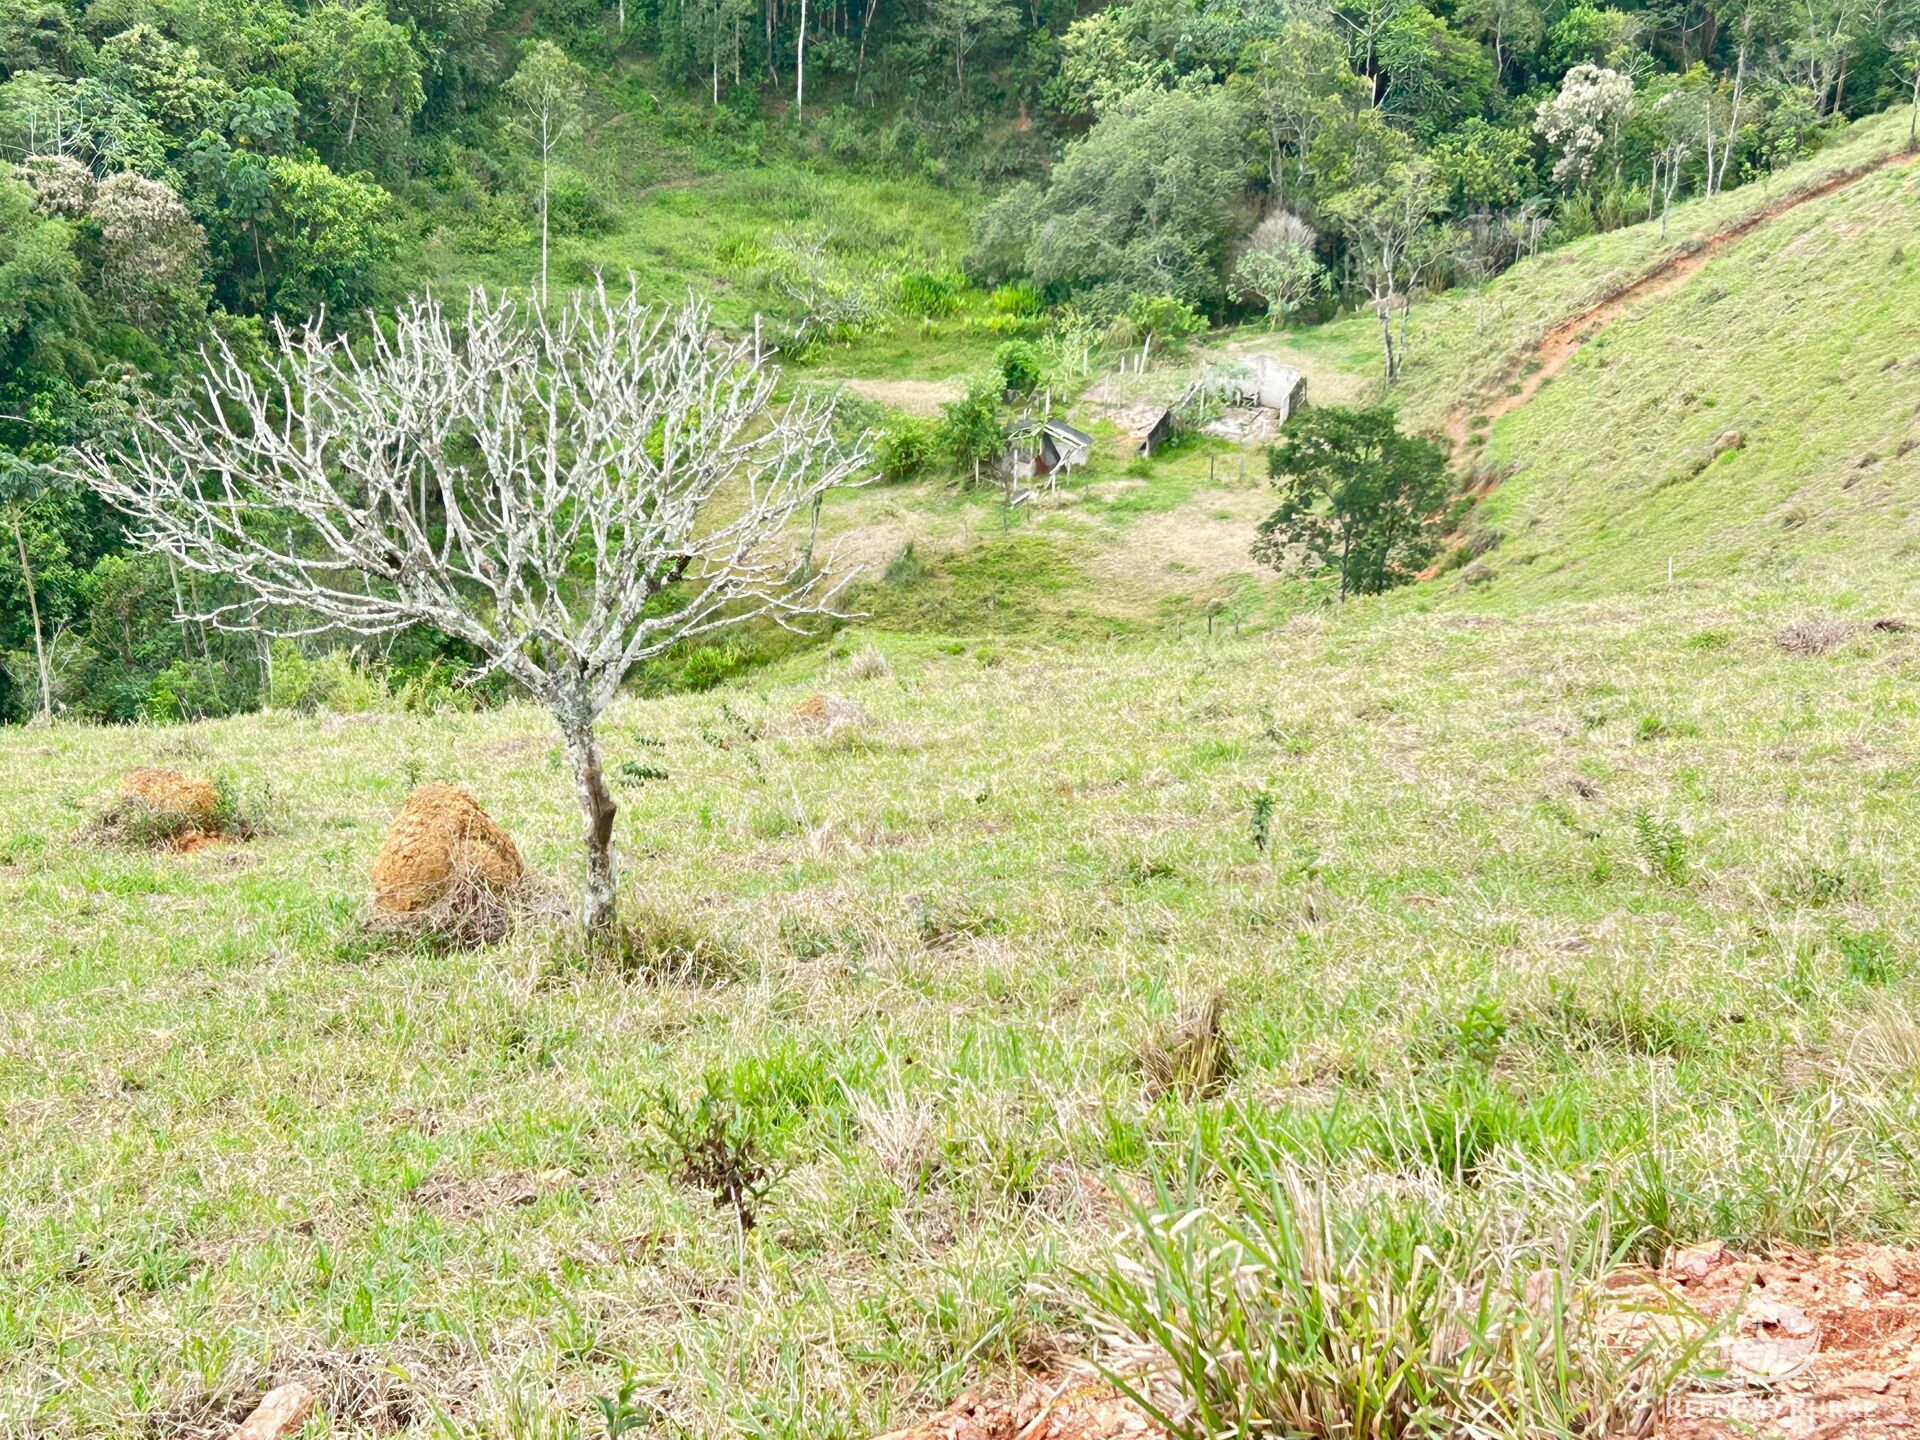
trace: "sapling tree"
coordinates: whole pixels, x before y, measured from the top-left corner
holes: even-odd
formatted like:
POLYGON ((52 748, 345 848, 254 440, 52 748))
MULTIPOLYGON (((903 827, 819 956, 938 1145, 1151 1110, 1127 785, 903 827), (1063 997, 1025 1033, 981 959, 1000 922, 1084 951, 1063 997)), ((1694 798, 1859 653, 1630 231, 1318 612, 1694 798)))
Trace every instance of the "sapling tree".
POLYGON ((551 308, 474 290, 457 317, 427 295, 353 347, 318 320, 276 330, 277 367, 262 381, 218 338, 192 403, 143 402, 120 444, 79 450, 74 468, 127 517, 137 541, 238 596, 197 618, 221 627, 293 636, 333 628, 369 636, 429 624, 484 656, 478 676, 503 672, 551 711, 570 759, 585 823, 587 928, 602 932, 615 922, 614 803, 603 774, 595 723, 634 666, 681 641, 759 616, 790 627, 832 610, 843 581, 802 559, 787 527, 864 466, 864 442, 843 445, 834 435, 832 403, 774 402, 775 378, 747 343, 721 338, 697 302, 664 314, 596 287, 551 308))

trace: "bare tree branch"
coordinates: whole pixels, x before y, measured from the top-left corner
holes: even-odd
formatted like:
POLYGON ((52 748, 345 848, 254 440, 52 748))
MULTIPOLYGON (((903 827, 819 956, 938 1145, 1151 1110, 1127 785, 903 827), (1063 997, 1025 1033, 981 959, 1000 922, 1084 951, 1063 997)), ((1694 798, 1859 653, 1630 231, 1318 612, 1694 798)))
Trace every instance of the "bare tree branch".
MULTIPOLYGON (((757 362, 750 343, 720 339, 701 303, 662 313, 596 286, 553 308, 474 290, 456 318, 433 296, 418 297, 356 350, 316 318, 300 328, 276 327, 278 363, 269 381, 258 380, 221 339, 210 352, 193 406, 141 406, 132 437, 119 450, 80 450, 75 471, 131 519, 137 540, 190 570, 234 581, 243 596, 196 618, 223 627, 293 635, 334 628, 372 636, 426 623, 468 644, 551 708, 574 755, 592 832, 613 813, 600 776, 591 727, 633 666, 685 639, 757 617, 790 626, 833 610, 847 579, 805 561, 783 539, 789 523, 827 490, 852 482, 866 462, 865 444, 842 445, 833 433, 831 402, 773 402, 777 376, 757 362)), ((604 907, 593 923, 611 920, 611 860, 604 907)))

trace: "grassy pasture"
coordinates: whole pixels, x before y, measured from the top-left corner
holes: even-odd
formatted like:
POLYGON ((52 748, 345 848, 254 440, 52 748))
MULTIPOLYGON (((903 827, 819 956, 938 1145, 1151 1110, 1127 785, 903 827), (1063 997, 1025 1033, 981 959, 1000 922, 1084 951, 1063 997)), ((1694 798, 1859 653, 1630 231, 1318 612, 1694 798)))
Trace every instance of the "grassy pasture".
MULTIPOLYGON (((308 1379, 333 1436, 588 1437, 609 1429, 594 1399, 621 1395, 646 1434, 860 1440, 1087 1332, 1065 1277, 1104 1260, 1131 1196, 1214 1199, 1252 1150, 1300 1166, 1344 1206, 1498 1216, 1516 1234, 1576 1233, 1640 1256, 1713 1235, 1747 1247, 1877 1236, 1919 1242, 1920 642, 1910 582, 1912 260, 1892 254, 1915 199, 1911 170, 1863 182, 1718 255, 1681 290, 1621 319, 1488 439, 1487 463, 1515 469, 1471 521, 1503 533, 1484 565, 1383 600, 1314 610, 1312 588, 1251 574, 1246 539, 1270 492, 1209 441, 1136 465, 1104 427, 1092 468, 1020 509, 932 483, 858 491, 822 523, 874 571, 857 626, 706 693, 621 701, 605 725, 633 943, 621 956, 586 955, 553 924, 465 954, 398 945, 363 926, 367 864, 409 787, 434 778, 467 784, 563 894, 575 883, 577 818, 562 757, 539 713, 286 715, 173 727, 0 731, 0 1434, 216 1436, 269 1379, 308 1379), (100 847, 84 831, 125 770, 142 763, 223 777, 263 832, 248 844, 179 854, 100 847), (702 1099, 750 1142, 766 1193, 750 1229, 690 1175, 661 1122, 702 1099), (1139 1060, 1187 1005, 1219 991, 1234 1067, 1221 1095, 1157 1094, 1139 1060), (793 706, 821 687, 856 698, 871 721, 828 738, 794 725, 793 706), (1665 482, 1730 426, 1746 443, 1682 482, 1665 482)), ((1556 321, 1660 253, 1656 227, 1587 243, 1418 312, 1407 408, 1429 418, 1556 321)), ((686 215, 656 194, 597 253, 692 255, 658 284, 720 283, 728 228, 767 203, 833 209, 842 179, 794 192, 688 161, 686 215)), ((972 311, 823 362, 827 375, 965 371, 972 311)), ((1368 364, 1361 316, 1287 341, 1333 371, 1368 364)), ((1761 199, 1744 191, 1676 216, 1673 244, 1761 199)))
POLYGON ((1834 603, 1822 590, 1676 591, 1502 616, 1355 606, 1238 638, 1099 644, 1001 659, 883 635, 893 673, 854 681, 832 656, 707 695, 624 703, 610 716, 628 900, 651 939, 627 975, 532 929, 495 950, 443 955, 380 946, 359 928, 365 871, 387 817, 416 779, 467 783, 557 883, 573 881, 575 820, 552 737, 526 708, 468 717, 270 717, 165 730, 61 729, 0 735, 0 1095, 7 1306, 0 1310, 0 1425, 55 1437, 202 1425, 271 1373, 329 1376, 332 1434, 569 1435, 631 1373, 666 1433, 864 1436, 1074 1325, 1065 1303, 1028 1285, 1095 1257, 1124 1191, 1216 1142, 1226 1111, 1359 1192, 1394 1186, 1562 1214, 1594 1204, 1647 1247, 1717 1233, 1750 1244, 1914 1232, 1916 812, 1919 640, 1869 629, 1811 657, 1775 645, 1780 626, 1834 603), (104 852, 76 838, 92 808, 136 761, 224 774, 272 827, 259 841, 186 855, 104 852), (751 1116, 780 1175, 751 1231, 658 1156, 660 1092, 690 1098, 713 1079, 751 1116), (1150 1098, 1134 1056, 1181 1004, 1221 988, 1237 1070, 1223 1100, 1150 1098), (819 666, 874 719, 836 740, 796 734, 786 717, 819 666), (697 978, 649 978, 690 948, 706 956, 697 978))

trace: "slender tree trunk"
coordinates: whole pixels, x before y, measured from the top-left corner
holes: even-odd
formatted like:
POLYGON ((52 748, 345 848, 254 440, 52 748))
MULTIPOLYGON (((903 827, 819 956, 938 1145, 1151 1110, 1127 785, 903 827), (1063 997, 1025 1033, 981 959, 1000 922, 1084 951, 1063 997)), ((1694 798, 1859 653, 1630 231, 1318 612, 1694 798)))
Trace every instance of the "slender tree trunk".
POLYGON ((1909 151, 1920 151, 1920 47, 1916 47, 1914 61, 1913 95, 1908 146, 1909 151))
POLYGON ((796 45, 796 114, 802 114, 804 107, 804 58, 807 16, 807 0, 801 0, 796 45))
MULTIPOLYGON (((1724 187, 1725 177, 1738 136, 1744 92, 1744 78, 1748 54, 1751 20, 1749 16, 1739 49, 1726 138, 1723 146, 1718 174, 1709 176, 1708 194, 1716 193, 1724 187)), ((1709 115, 1709 133, 1711 133, 1711 119, 1709 115)))
POLYGON ((862 31, 856 61, 856 73, 853 88, 854 95, 857 102, 861 93, 864 71, 864 57, 870 30, 878 0, 868 0, 862 23, 862 31))
POLYGON ((561 717, 563 736, 574 770, 576 786, 585 822, 584 836, 587 854, 587 886, 583 904, 583 924, 590 935, 604 935, 612 929, 617 917, 617 896, 612 843, 613 828, 617 807, 605 781, 592 724, 583 704, 561 717))
POLYGON ((50 673, 44 642, 42 622, 37 603, 37 597, 30 560, 26 549, 19 513, 15 512, 12 517, 12 527, 30 611, 41 696, 42 718, 50 724, 52 717, 50 673))
POLYGON ((540 291, 542 306, 546 304, 548 296, 549 252, 549 213, 550 159, 551 147, 543 144, 542 151, 541 220, 541 278, 540 291))
POLYGON ((1376 315, 1380 326, 1383 348, 1385 383, 1390 386, 1397 375, 1398 366, 1392 324, 1392 309, 1395 296, 1392 287, 1375 292, 1376 315))

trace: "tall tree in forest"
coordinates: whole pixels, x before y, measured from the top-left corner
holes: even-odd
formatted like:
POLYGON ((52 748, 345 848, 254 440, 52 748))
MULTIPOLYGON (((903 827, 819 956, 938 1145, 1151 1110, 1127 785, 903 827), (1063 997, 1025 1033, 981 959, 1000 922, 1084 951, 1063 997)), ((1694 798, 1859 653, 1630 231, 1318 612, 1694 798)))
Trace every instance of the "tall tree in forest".
POLYGON ((584 118, 580 98, 588 85, 586 72, 551 41, 539 40, 526 50, 515 72, 504 87, 515 114, 514 130, 533 145, 540 163, 540 212, 541 256, 539 293, 543 304, 548 298, 550 242, 550 201, 552 166, 564 146, 579 133, 584 118))

